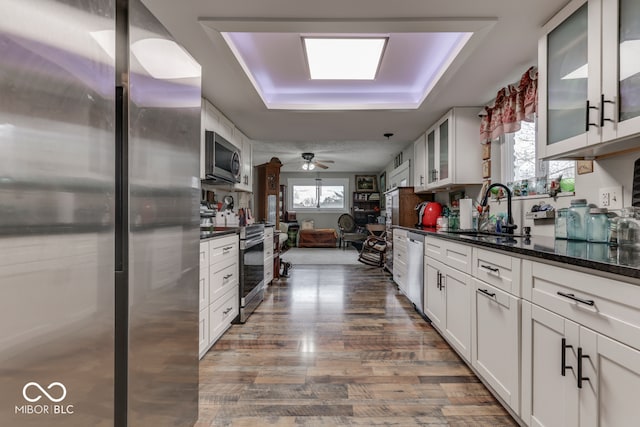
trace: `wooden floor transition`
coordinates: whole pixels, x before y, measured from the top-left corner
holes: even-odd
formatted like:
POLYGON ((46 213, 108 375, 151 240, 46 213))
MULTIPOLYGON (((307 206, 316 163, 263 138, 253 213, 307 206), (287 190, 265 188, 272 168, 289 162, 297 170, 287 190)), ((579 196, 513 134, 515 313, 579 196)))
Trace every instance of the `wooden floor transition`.
POLYGON ((399 293, 388 275, 377 268, 358 265, 300 265, 293 268, 288 279, 274 282, 268 289, 265 300, 244 325, 234 325, 201 360, 199 419, 195 426, 322 426, 516 426, 515 422, 456 354, 431 326, 419 317, 407 299, 399 293))

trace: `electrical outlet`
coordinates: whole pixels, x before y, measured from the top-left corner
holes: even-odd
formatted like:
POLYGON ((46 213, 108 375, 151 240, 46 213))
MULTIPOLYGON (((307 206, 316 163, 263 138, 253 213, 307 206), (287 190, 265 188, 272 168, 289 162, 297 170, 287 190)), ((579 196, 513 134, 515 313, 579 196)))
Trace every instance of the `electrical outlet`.
POLYGON ((610 187, 600 188, 598 194, 598 199, 599 207, 606 208, 610 210, 615 210, 623 208, 622 191, 621 185, 616 187, 610 187))

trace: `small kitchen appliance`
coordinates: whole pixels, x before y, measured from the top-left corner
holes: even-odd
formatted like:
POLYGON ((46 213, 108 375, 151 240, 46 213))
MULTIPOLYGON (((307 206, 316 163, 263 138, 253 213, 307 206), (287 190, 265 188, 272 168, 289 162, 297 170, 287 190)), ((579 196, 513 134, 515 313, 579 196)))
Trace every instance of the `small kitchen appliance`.
POLYGON ((441 215, 442 211, 442 205, 437 202, 430 202, 426 201, 419 204, 416 208, 418 212, 418 225, 425 227, 436 227, 437 223, 437 218, 441 215))

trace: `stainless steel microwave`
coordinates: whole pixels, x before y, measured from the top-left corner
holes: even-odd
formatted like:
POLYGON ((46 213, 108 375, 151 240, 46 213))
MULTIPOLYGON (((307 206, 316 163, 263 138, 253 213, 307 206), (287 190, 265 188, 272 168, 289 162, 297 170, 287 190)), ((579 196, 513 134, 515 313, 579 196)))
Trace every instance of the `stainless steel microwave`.
POLYGON ((241 159, 239 149, 221 136, 215 132, 206 130, 205 133, 205 176, 206 180, 227 182, 230 183, 239 183, 241 180, 241 159))

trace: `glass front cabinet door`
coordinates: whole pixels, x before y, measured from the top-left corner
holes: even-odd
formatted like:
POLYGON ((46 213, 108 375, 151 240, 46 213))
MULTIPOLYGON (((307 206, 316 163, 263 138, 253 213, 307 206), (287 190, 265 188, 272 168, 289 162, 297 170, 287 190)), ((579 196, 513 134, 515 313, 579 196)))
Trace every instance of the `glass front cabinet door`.
POLYGON ((640 3, 636 0, 573 0, 544 26, 538 52, 539 70, 539 88, 538 151, 542 158, 558 158, 589 153, 581 149, 628 138, 640 134, 640 3))
POLYGON ((598 111, 600 99, 600 47, 601 43, 600 18, 601 7, 595 4, 600 0, 592 1, 577 0, 572 2, 546 24, 543 30, 544 34, 539 41, 539 88, 538 153, 545 158, 561 155, 600 141, 601 135, 598 119, 598 111))
POLYGON ((602 65, 602 80, 603 84, 602 97, 604 108, 601 124, 603 125, 603 140, 607 141, 632 136, 640 132, 640 2, 636 0, 603 0, 602 6, 603 32, 602 50, 603 54, 602 65))

